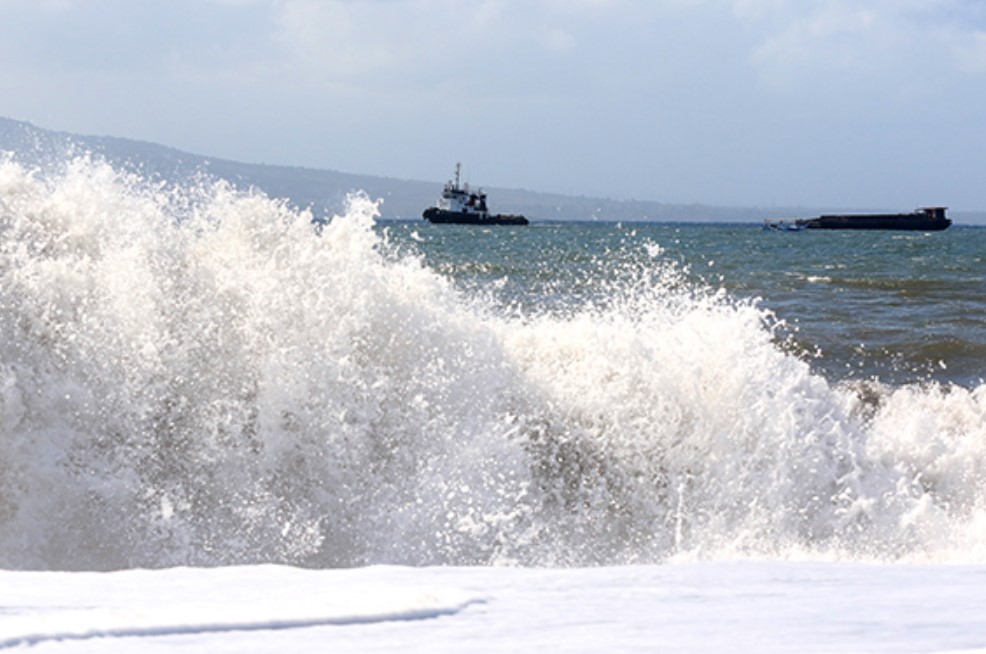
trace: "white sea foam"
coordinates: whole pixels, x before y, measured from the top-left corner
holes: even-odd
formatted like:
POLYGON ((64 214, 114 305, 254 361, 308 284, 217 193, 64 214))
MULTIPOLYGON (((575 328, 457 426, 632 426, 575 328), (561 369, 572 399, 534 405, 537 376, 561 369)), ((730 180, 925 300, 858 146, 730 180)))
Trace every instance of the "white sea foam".
POLYGON ((140 570, 119 572, 113 575, 85 573, 67 574, 62 584, 53 584, 52 573, 0 572, 4 587, 0 596, 9 612, 0 619, 0 650, 56 642, 71 648, 73 641, 97 641, 102 645, 139 638, 141 645, 170 637, 214 639, 236 632, 304 630, 329 626, 337 627, 426 620, 454 615, 471 606, 484 604, 485 598, 446 588, 425 585, 412 588, 384 579, 387 569, 364 569, 357 579, 273 566, 203 569, 179 568, 155 572, 140 570), (53 586, 58 600, 51 601, 53 586))
POLYGON ((879 391, 877 403, 862 404, 859 393, 834 387, 776 344, 768 315, 756 305, 690 286, 650 245, 646 265, 626 267, 601 301, 564 315, 503 309, 481 294, 466 294, 411 255, 397 253, 374 228, 375 203, 355 195, 346 213, 317 228, 308 213, 220 182, 173 190, 81 157, 57 174, 35 174, 7 160, 0 169, 0 567, 65 569, 273 562, 335 567, 381 562, 416 564, 594 564, 737 555, 982 561, 986 512, 980 480, 984 472, 986 391, 916 387, 879 391))
POLYGON ((153 570, 128 570, 105 573, 0 571, 0 650, 150 654, 180 651, 240 654, 245 652, 340 653, 388 652, 442 654, 548 651, 627 654, 654 651, 709 653, 752 650, 762 654, 892 652, 985 652, 986 634, 982 608, 986 599, 982 565, 870 565, 842 562, 739 561, 558 569, 467 567, 369 567, 350 570, 307 570, 271 565, 153 570))

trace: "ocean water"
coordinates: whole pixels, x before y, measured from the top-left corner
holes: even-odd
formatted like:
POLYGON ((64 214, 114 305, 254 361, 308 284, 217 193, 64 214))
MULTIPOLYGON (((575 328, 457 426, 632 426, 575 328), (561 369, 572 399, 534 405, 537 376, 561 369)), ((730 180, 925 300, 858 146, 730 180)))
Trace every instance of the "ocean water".
POLYGON ((413 241, 431 266, 471 293, 499 287, 496 294, 501 302, 520 302, 527 312, 574 310, 588 302, 602 302, 621 281, 633 276, 628 269, 672 264, 684 273, 691 286, 725 291, 735 300, 754 300, 777 317, 780 336, 790 337, 789 346, 832 382, 875 381, 892 385, 933 382, 973 387, 983 383, 986 359, 986 228, 959 225, 940 233, 834 231, 766 232, 750 224, 626 223, 616 222, 537 224, 530 230, 497 230, 400 222, 385 231, 397 243, 413 241))
POLYGON ((374 565, 578 567, 737 559, 943 564, 986 562, 986 326, 983 287, 986 230, 956 227, 943 233, 765 233, 750 225, 549 224, 493 229, 376 222, 374 201, 356 194, 346 212, 321 225, 284 202, 217 182, 176 189, 81 157, 43 175, 6 160, 0 164, 0 568, 11 570, 101 570, 279 563, 316 569, 374 565))

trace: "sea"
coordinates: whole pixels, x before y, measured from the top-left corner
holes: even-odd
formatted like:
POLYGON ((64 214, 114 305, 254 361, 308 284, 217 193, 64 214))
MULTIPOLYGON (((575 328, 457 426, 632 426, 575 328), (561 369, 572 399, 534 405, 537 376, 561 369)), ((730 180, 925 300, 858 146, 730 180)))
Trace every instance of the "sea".
POLYGON ((764 231, 756 224, 535 222, 527 227, 477 227, 379 220, 379 201, 355 192, 339 215, 320 215, 255 190, 207 179, 176 186, 83 156, 45 172, 0 159, 0 647, 66 651, 198 650, 205 651, 570 651, 986 651, 986 228, 956 225, 943 232, 764 231))

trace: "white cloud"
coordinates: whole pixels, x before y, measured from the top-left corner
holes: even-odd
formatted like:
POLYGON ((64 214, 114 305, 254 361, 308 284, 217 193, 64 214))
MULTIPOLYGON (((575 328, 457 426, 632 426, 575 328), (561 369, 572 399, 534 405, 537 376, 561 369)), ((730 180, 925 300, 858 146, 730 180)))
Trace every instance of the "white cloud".
POLYGON ((547 8, 557 11, 579 11, 605 9, 613 9, 617 8, 623 4, 622 0, 544 0, 544 3, 547 8))
POLYGON ((376 8, 372 5, 357 5, 336 0, 292 0, 283 3, 279 16, 279 29, 277 38, 291 54, 295 63, 312 74, 340 77, 356 76, 394 64, 396 57, 390 45, 380 38, 379 28, 374 29, 376 8))
POLYGON ((42 9, 56 13, 68 11, 82 4, 82 3, 77 0, 41 0, 38 4, 42 9))
POLYGON ((873 33, 881 27, 879 17, 874 11, 841 4, 830 4, 818 13, 796 20, 780 33, 769 38, 753 50, 752 62, 768 82, 786 84, 801 75, 814 70, 841 70, 856 69, 865 64, 865 55, 884 41, 873 33))
POLYGON ((597 29, 598 11, 607 11, 613 0, 579 0, 578 7, 556 8, 551 0, 536 3, 519 0, 471 0, 467 2, 448 0, 280 0, 277 4, 277 30, 273 40, 280 49, 282 77, 290 77, 305 85, 322 85, 351 90, 362 89, 377 95, 411 95, 424 98, 432 94, 452 94, 454 103, 497 96, 516 98, 529 93, 542 94, 553 84, 557 84, 557 69, 545 70, 560 65, 561 59, 544 55, 574 53, 583 32, 597 29), (584 14, 576 9, 589 9, 590 4, 596 9, 584 14))
POLYGON ((733 0, 733 10, 735 15, 742 19, 752 19, 759 18, 783 8, 787 4, 787 0, 733 0))
POLYGON ((542 42, 546 50, 558 53, 567 53, 574 50, 577 42, 575 37, 570 33, 564 30, 556 28, 553 28, 546 31, 542 38, 542 42))
POLYGON ((962 39, 957 39, 958 43, 952 47, 960 70, 974 75, 986 74, 986 31, 976 31, 962 39))
POLYGON ((789 88, 834 82, 840 75, 845 80, 882 80, 892 84, 908 78, 912 83, 931 82, 955 72, 980 73, 986 66, 986 31, 982 30, 986 14, 982 4, 960 0, 840 0, 793 2, 782 0, 733 0, 733 11, 744 23, 752 39, 749 61, 765 85, 776 88, 789 88))
MULTIPOLYGON (((478 58, 494 58, 505 51, 524 23, 508 0, 477 0, 470 2, 454 2, 450 0, 281 0, 277 3, 278 29, 274 39, 287 51, 291 65, 306 71, 315 78, 330 81, 379 74, 395 83, 411 81, 418 73, 429 77, 439 66, 448 72, 478 58)), ((555 47, 562 44, 558 38, 552 37, 555 47)))

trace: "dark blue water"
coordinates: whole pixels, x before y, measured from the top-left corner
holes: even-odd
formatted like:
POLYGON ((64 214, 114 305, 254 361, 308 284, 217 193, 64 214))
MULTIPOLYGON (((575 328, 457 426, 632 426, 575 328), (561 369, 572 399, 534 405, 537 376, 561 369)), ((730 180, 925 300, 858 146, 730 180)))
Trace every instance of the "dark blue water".
POLYGON ((939 233, 835 231, 765 232, 757 225, 571 223, 534 225, 526 229, 436 225, 415 222, 385 225, 394 241, 423 255, 426 263, 472 293, 485 291, 525 310, 565 312, 588 302, 607 302, 614 280, 626 278, 627 269, 674 264, 692 283, 723 291, 738 299, 757 301, 780 319, 779 340, 833 381, 872 379, 894 385, 930 381, 974 387, 986 376, 986 228, 956 226, 939 233))

